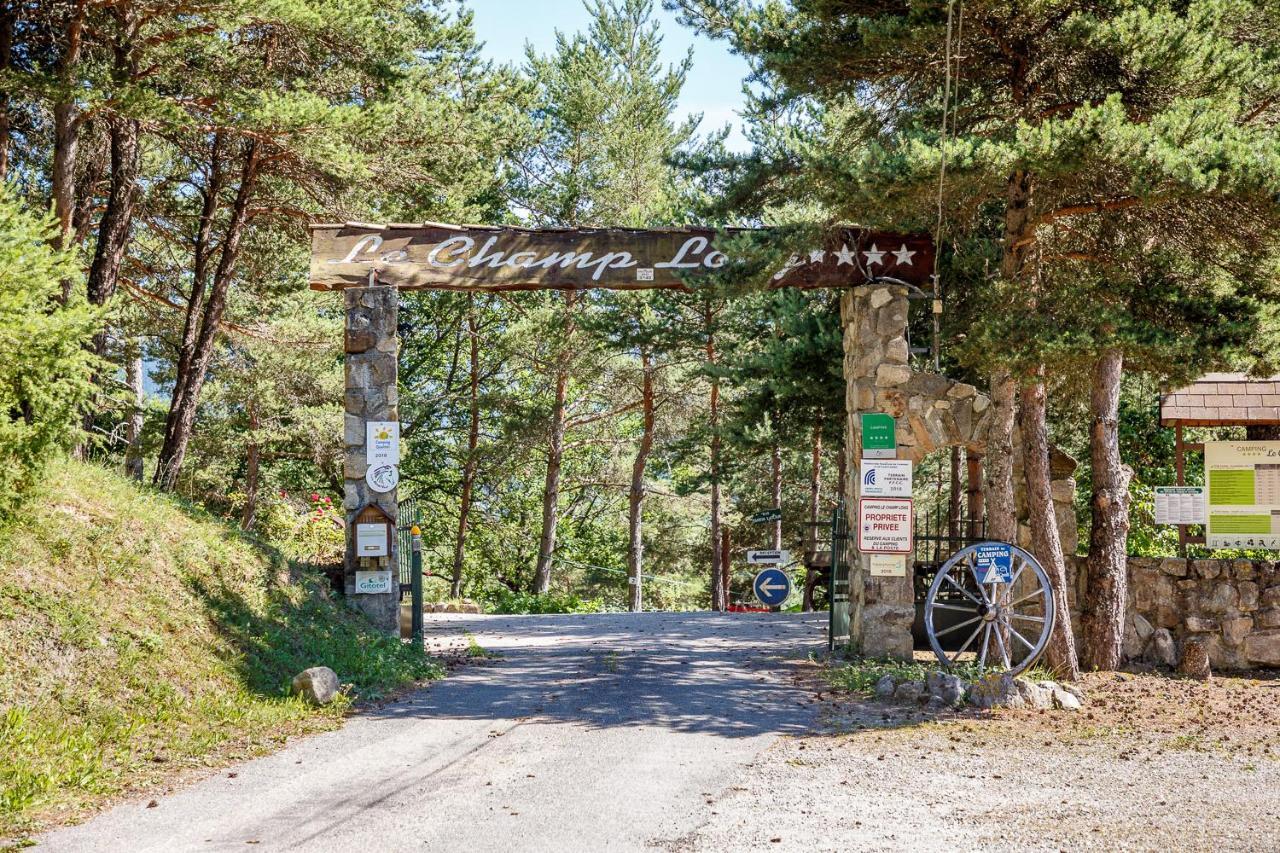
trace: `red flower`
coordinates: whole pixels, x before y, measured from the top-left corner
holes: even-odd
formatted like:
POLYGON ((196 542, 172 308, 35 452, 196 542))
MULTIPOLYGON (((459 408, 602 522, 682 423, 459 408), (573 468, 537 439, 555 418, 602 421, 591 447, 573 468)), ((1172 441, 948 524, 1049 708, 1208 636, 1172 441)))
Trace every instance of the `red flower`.
POLYGON ((316 493, 312 493, 310 496, 310 500, 314 502, 319 500, 320 496, 316 493))

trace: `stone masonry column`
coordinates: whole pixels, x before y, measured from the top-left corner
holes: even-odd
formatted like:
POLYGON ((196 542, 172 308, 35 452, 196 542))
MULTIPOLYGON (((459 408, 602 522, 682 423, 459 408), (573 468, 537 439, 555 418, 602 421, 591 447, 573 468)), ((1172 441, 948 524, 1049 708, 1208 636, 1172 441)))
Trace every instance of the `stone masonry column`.
POLYGON ((372 502, 394 519, 398 516, 397 490, 378 494, 366 485, 366 423, 370 421, 398 421, 398 393, 397 384, 398 350, 397 325, 398 292, 395 286, 376 285, 367 287, 349 287, 343 291, 345 315, 344 474, 344 505, 347 529, 344 583, 347 601, 380 628, 399 636, 399 581, 397 569, 397 535, 391 535, 390 553, 385 565, 362 566, 355 549, 355 519, 358 512, 372 502), (356 595, 355 576, 357 569, 388 569, 392 571, 391 592, 356 595))
MULTIPOLYGON (((908 289, 899 285, 869 285, 843 292, 841 299, 846 397, 848 417, 846 446, 850 455, 846 499, 852 546, 856 548, 858 499, 860 495, 861 427, 860 414, 866 412, 885 412, 898 417, 902 412, 900 388, 912 379, 906 330, 908 317, 908 289)), ((870 557, 856 552, 851 564, 850 591, 850 641, 853 649, 865 655, 911 660, 913 647, 911 629, 915 614, 913 582, 909 559, 904 577, 870 577, 870 557)), ((901 422, 898 427, 899 458, 904 458, 904 431, 901 422)))

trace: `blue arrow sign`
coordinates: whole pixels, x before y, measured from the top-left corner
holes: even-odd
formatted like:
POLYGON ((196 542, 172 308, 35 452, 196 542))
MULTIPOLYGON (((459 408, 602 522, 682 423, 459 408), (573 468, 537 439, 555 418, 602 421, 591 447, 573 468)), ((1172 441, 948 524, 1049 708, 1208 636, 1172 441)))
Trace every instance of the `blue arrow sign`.
POLYGON ((792 581, 786 572, 778 568, 769 568, 763 570, 756 575, 753 581, 753 590, 756 597, 763 605, 771 607, 780 606, 789 598, 792 590, 792 581))

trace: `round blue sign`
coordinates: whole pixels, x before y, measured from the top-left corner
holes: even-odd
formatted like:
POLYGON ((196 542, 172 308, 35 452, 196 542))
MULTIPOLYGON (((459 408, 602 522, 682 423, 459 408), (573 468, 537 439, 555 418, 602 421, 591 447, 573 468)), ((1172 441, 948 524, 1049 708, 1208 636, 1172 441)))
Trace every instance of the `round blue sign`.
POLYGON ((768 568, 758 572, 753 581, 753 590, 756 597, 763 605, 771 607, 780 606, 788 599, 792 591, 792 580, 786 572, 778 568, 768 568))

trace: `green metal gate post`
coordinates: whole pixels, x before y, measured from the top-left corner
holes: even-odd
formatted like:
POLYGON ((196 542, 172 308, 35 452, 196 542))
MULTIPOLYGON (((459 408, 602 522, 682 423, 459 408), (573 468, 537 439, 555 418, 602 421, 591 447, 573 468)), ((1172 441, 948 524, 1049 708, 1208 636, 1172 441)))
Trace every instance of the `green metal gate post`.
POLYGON ((417 648, 421 649, 423 645, 423 584, 421 532, 418 526, 414 525, 411 529, 411 553, 412 557, 411 572, 411 633, 413 642, 417 648))

